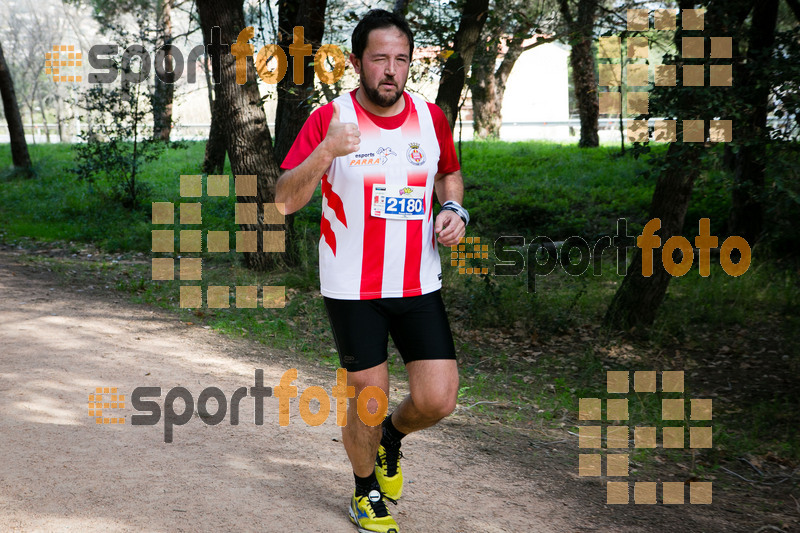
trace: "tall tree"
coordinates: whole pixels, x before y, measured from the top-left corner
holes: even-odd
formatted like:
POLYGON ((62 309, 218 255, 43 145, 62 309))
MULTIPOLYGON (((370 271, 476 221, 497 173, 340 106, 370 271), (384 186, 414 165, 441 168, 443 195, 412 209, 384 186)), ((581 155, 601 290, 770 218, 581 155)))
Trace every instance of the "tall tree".
POLYGON ((581 128, 579 147, 599 147, 598 124, 599 110, 597 90, 597 80, 595 75, 596 65, 595 56, 593 51, 594 31, 599 4, 599 0, 577 0, 577 5, 575 9, 571 9, 568 0, 559 0, 559 6, 569 37, 568 41, 571 46, 570 65, 572 69, 573 85, 578 106, 581 128))
POLYGON ((495 0, 495 5, 484 28, 482 42, 477 48, 472 64, 472 73, 469 82, 472 97, 474 138, 499 138, 502 121, 502 106, 507 80, 517 60, 523 53, 536 47, 557 40, 560 36, 553 33, 554 20, 550 0, 495 0), (546 36, 540 34, 544 31, 550 34, 546 36))
POLYGON ((226 152, 225 131, 225 126, 221 118, 223 114, 218 109, 217 99, 212 97, 210 104, 211 124, 210 122, 209 134, 204 153, 204 160, 201 169, 204 174, 220 174, 224 168, 226 152))
POLYGON ((5 50, 7 54, 6 65, 13 76, 19 101, 27 111, 32 137, 31 142, 35 143, 35 111, 38 106, 44 118, 46 113, 42 106, 42 99, 57 87, 51 76, 45 75, 45 67, 44 54, 52 50, 52 42, 59 43, 63 22, 53 21, 53 5, 37 5, 29 2, 20 2, 9 8, 0 8, 0 18, 4 23, 5 28, 0 29, 7 36, 5 50))
POLYGON ((475 139, 499 138, 502 121, 502 104, 507 80, 516 61, 523 52, 523 37, 512 37, 507 40, 504 47, 501 41, 495 43, 487 43, 487 47, 480 47, 473 61, 471 80, 475 80, 470 85, 473 115, 473 127, 475 139), (502 57, 500 65, 496 66, 497 57, 502 57))
POLYGON ((175 74, 174 70, 175 64, 172 51, 173 42, 172 17, 172 11, 174 0, 156 0, 158 25, 157 40, 159 47, 158 55, 163 54, 164 77, 154 75, 153 114, 154 125, 153 130, 154 138, 165 141, 169 141, 172 127, 172 115, 174 95, 175 74))
POLYGON ((461 96, 470 66, 477 46, 480 40, 482 29, 487 19, 489 0, 465 0, 459 26, 453 40, 453 52, 447 59, 443 69, 435 102, 443 111, 449 122, 451 129, 455 126, 461 96))
POLYGON ((769 138, 767 119, 772 80, 759 68, 768 62, 773 50, 778 12, 778 0, 762 0, 755 3, 751 23, 745 65, 737 65, 736 89, 740 96, 743 118, 737 121, 736 135, 739 148, 735 156, 734 177, 734 188, 732 194, 732 206, 729 221, 729 233, 741 236, 753 244, 762 233, 764 221, 764 208, 762 198, 764 190, 766 167, 766 145, 769 138))
MULTIPOLYGON (((687 142, 682 140, 671 143, 663 159, 658 159, 656 168, 657 180, 649 213, 649 220, 660 219, 660 229, 654 233, 659 237, 662 247, 670 237, 681 234, 694 183, 702 169, 701 161, 705 148, 703 142, 687 142)), ((609 305, 604 320, 607 326, 618 328, 651 325, 664 298, 672 276, 662 265, 660 249, 646 251, 652 254, 652 275, 644 276, 642 250, 636 247, 635 255, 624 279, 609 305)), ((681 87, 680 78, 676 87, 660 87, 653 91, 655 113, 684 119, 688 117, 701 118, 710 113, 716 113, 714 105, 709 106, 715 94, 705 88, 681 87)), ((706 17, 706 29, 713 35, 725 34, 720 30, 738 15, 730 6, 734 1, 710 0, 706 17)), ((675 35, 675 46, 680 51, 683 36, 703 35, 698 31, 683 30, 680 20, 675 35)), ((677 64, 677 71, 682 72, 682 62, 689 64, 702 63, 706 60, 673 58, 677 64)), ((679 0, 680 11, 696 7, 694 0, 679 0)), ((706 139, 707 129, 702 134, 706 139)))
MULTIPOLYGON (((278 11, 278 23, 279 43, 288 59, 287 72, 277 85, 277 107, 276 111, 274 152, 277 165, 280 165, 290 149, 304 123, 311 113, 315 92, 314 54, 321 47, 325 24, 325 13, 327 0, 280 0, 278 11), (309 45, 307 49, 310 55, 304 57, 297 55, 296 59, 302 59, 302 83, 296 84, 294 78, 296 56, 291 55, 295 38, 294 27, 303 28, 303 41, 309 45)), ((287 246, 286 260, 290 265, 296 264, 299 258, 297 246, 301 243, 294 233, 294 214, 286 216, 287 246)))
POLYGON ((132 15, 136 18, 137 30, 137 40, 147 47, 149 52, 157 52, 160 48, 164 57, 164 76, 159 76, 153 73, 154 83, 151 95, 151 103, 153 118, 153 135, 155 139, 168 141, 171 133, 175 77, 173 73, 174 59, 172 52, 173 33, 172 12, 177 0, 118 0, 114 1, 104 0, 63 0, 67 3, 77 6, 89 5, 92 9, 93 16, 103 32, 110 32, 119 36, 130 34, 129 29, 124 22, 124 15, 132 15))
MULTIPOLYGON (((218 116, 225 124, 225 144, 233 173, 238 176, 253 175, 257 176, 257 196, 237 196, 237 203, 256 203, 259 207, 258 211, 263 212, 263 204, 274 202, 274 187, 279 174, 279 168, 275 160, 270 133, 267 125, 261 97, 255 78, 256 74, 252 56, 253 48, 250 44, 250 48, 250 55, 246 59, 246 83, 239 85, 236 80, 236 60, 231 53, 219 53, 212 63, 215 70, 219 67, 217 90, 218 116)), ((197 7, 203 31, 211 33, 212 28, 220 27, 220 42, 234 47, 240 32, 246 27, 243 9, 243 0, 197 0, 197 7)), ((242 231, 257 231, 259 252, 243 252, 244 265, 254 270, 266 270, 276 264, 276 255, 263 252, 263 232, 272 228, 260 216, 255 224, 241 224, 242 231)))
POLYGON ((29 172, 32 166, 24 134, 24 129, 22 123, 12 77, 7 64, 3 53, 2 44, 0 44, 0 92, 2 96, 4 111, 9 131, 12 156, 12 162, 14 166, 29 172))
MULTIPOLYGON (((702 145, 672 143, 665 156, 665 166, 661 169, 654 192, 649 214, 650 220, 657 218, 661 221, 660 229, 655 234, 660 237, 662 246, 671 236, 680 235, 696 178, 700 172, 700 152, 702 145)), ((651 276, 644 276, 642 268, 643 263, 642 250, 637 248, 633 259, 619 288, 613 297, 605 316, 606 325, 618 328, 624 328, 641 325, 648 326, 652 324, 663 301, 672 276, 662 266, 660 250, 647 250, 652 254, 653 270, 651 276)))
MULTIPOLYGON (((216 95, 216 85, 212 80, 210 59, 207 52, 204 56, 204 70, 206 81, 210 114, 210 126, 208 139, 205 146, 204 159, 201 169, 204 174, 222 174, 224 167, 226 154, 225 125, 222 115, 218 110, 218 99, 216 95)), ((208 52, 211 41, 210 29, 201 28, 205 48, 208 52)), ((196 21, 200 26, 199 15, 196 21)))
POLYGON ((278 165, 283 161, 304 123, 311 113, 315 91, 314 55, 321 45, 325 23, 325 12, 327 0, 280 0, 278 13, 279 25, 279 44, 288 58, 287 72, 277 85, 278 94, 275 127, 275 155, 278 165), (303 76, 302 83, 296 84, 293 76, 295 59, 291 55, 295 27, 303 28, 304 40, 309 46, 309 55, 303 58, 302 72, 303 76))

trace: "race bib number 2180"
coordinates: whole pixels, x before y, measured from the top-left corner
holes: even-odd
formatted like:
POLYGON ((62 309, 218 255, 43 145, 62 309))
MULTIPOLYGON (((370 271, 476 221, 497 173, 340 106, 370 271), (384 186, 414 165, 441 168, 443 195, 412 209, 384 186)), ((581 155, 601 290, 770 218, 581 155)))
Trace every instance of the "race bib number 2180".
POLYGON ((397 190, 391 189, 385 185, 373 184, 371 215, 377 217, 389 219, 412 220, 423 220, 425 216, 424 195, 425 187, 407 187, 397 190))

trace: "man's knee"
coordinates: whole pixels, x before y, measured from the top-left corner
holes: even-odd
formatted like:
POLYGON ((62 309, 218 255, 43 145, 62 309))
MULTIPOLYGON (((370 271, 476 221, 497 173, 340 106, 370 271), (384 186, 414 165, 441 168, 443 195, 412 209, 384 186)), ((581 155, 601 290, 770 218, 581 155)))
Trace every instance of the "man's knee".
POLYGON ((441 395, 428 395, 419 399, 414 398, 414 403, 418 410, 427 418, 434 420, 439 420, 444 418, 451 414, 455 409, 456 405, 456 399, 455 395, 439 394, 441 395))
POLYGON ((375 386, 386 392, 388 389, 388 370, 385 363, 365 370, 352 372, 347 372, 347 385, 355 388, 356 398, 366 387, 375 386))

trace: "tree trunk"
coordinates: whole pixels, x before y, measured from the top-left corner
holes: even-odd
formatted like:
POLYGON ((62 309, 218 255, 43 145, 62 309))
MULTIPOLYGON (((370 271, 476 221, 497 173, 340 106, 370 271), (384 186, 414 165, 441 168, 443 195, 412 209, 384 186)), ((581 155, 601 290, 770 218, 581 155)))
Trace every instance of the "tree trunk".
POLYGON ((32 166, 24 134, 24 130, 16 96, 12 78, 3 54, 2 44, 0 44, 0 92, 2 96, 4 111, 9 131, 13 165, 19 168, 30 170, 32 166))
MULTIPOLYGON (((202 167, 202 172, 206 174, 221 174, 224 169, 225 159, 226 153, 224 123, 220 117, 215 104, 215 92, 211 74, 211 64, 209 60, 208 54, 204 54, 204 72, 206 81, 210 115, 210 125, 209 134, 205 149, 204 159, 202 167)), ((208 47, 210 40, 210 34, 201 29, 205 46, 208 47)))
MULTIPOLYGON (((310 115, 312 108, 310 101, 314 93, 315 74, 313 64, 313 54, 320 48, 324 30, 324 19, 327 0, 283 0, 279 3, 278 22, 279 43, 288 59, 287 72, 277 85, 277 102, 275 132, 275 159, 278 166, 282 163, 303 125, 310 115), (294 39, 293 28, 297 26, 304 28, 304 41, 310 43, 312 48, 312 55, 304 57, 303 74, 303 84, 295 84, 293 78, 294 60, 288 50, 294 39)), ((286 261, 291 266, 299 264, 299 247, 301 243, 297 237, 294 225, 294 214, 286 216, 286 261)))
POLYGON ((51 141, 49 130, 49 125, 47 121, 46 112, 45 106, 42 99, 39 97, 40 112, 43 122, 43 127, 45 132, 46 142, 48 145, 51 141))
POLYGON ((35 125, 34 114, 33 101, 26 103, 28 108, 30 124, 31 129, 32 133, 32 144, 36 145, 35 134, 35 125))
POLYGON ((764 209, 761 197, 764 191, 766 164, 765 146, 768 141, 767 120, 770 90, 769 85, 758 80, 761 70, 759 66, 770 56, 774 44, 778 10, 778 0, 764 0, 756 3, 752 18, 746 64, 742 81, 737 81, 735 86, 741 88, 741 98, 745 115, 737 128, 737 143, 741 143, 738 152, 735 156, 734 183, 732 194, 732 206, 729 221, 729 232, 734 235, 739 235, 752 244, 757 241, 763 230, 764 218, 764 209))
MULTIPOLYGON (((258 212, 263 214, 263 204, 274 202, 274 189, 279 170, 274 158, 271 139, 260 95, 255 79, 256 74, 252 57, 247 59, 247 83, 240 85, 236 83, 235 57, 229 53, 221 53, 219 83, 216 87, 216 97, 217 116, 225 125, 225 144, 233 173, 238 176, 257 175, 257 196, 237 196, 237 202, 244 203, 256 202, 259 206, 258 212)), ((221 30, 221 43, 234 44, 245 25, 242 0, 197 0, 197 7, 204 33, 210 34, 212 27, 219 26, 221 30)), ((259 215, 258 224, 241 224, 242 231, 258 231, 258 252, 243 252, 244 263, 249 268, 262 271, 279 264, 277 254, 263 252, 263 230, 284 230, 283 225, 270 228, 259 215)))
POLYGON ((277 103, 275 127, 275 144, 274 149, 276 161, 280 165, 287 154, 299 132, 312 110, 310 100, 313 95, 315 75, 313 64, 313 55, 320 47, 324 31, 324 17, 327 0, 282 0, 279 4, 279 44, 284 51, 288 60, 287 72, 277 85, 277 103), (304 28, 304 40, 312 46, 312 55, 304 57, 303 74, 303 84, 295 84, 293 78, 293 59, 289 53, 289 48, 294 38, 292 29, 297 26, 304 28))
POLYGON ((159 42, 165 47, 164 70, 164 79, 162 80, 158 75, 154 75, 153 116, 154 121, 153 138, 169 142, 172 125, 172 113, 174 94, 175 75, 173 70, 175 65, 172 52, 172 34, 171 11, 173 0, 158 0, 158 12, 159 42))
MULTIPOLYGON (((669 166, 663 170, 657 181, 650 210, 649 219, 660 218, 661 228, 655 234, 661 237, 661 247, 671 236, 680 235, 691 196, 694 182, 700 171, 699 156, 703 146, 700 142, 696 145, 672 143, 665 157, 669 166)), ((653 250, 653 272, 651 277, 642 276, 642 251, 638 247, 634 258, 620 287, 614 296, 605 316, 605 325, 617 328, 625 328, 641 325, 648 326, 653 323, 657 311, 664 299, 668 285, 672 277, 662 266, 660 249, 653 250)))
POLYGON ((206 144, 202 172, 205 174, 221 174, 224 169, 226 153, 224 123, 218 108, 218 100, 211 101, 211 121, 208 140, 206 144))
POLYGON ((57 95, 54 99, 56 108, 56 114, 57 126, 59 138, 59 143, 66 143, 65 137, 63 120, 61 99, 57 95))
POLYGON ((487 66, 494 66, 484 61, 476 61, 473 66, 476 82, 471 87, 473 118, 473 134, 475 139, 495 139, 499 138, 502 119, 500 110, 497 106, 497 89, 494 74, 487 66))
MULTIPOLYGON (((605 326, 615 328, 628 328, 632 326, 650 326, 654 322, 657 311, 663 301, 672 276, 663 268, 661 250, 668 239, 681 233, 692 192, 694 182, 701 170, 700 155, 705 148, 703 143, 690 143, 681 142, 670 144, 659 173, 650 209, 649 220, 660 219, 661 227, 655 234, 661 238, 661 248, 646 251, 653 254, 653 271, 651 276, 645 277, 642 272, 642 249, 637 247, 632 264, 628 268, 625 278, 613 298, 604 318, 605 326)), ((703 101, 697 98, 693 92, 682 96, 680 108, 676 111, 679 116, 698 117, 706 111, 703 101)), ((694 8, 693 1, 681 0, 679 4, 680 10, 694 8)), ((721 13, 709 11, 705 20, 722 20, 721 13)), ((676 45, 682 42, 684 31, 679 28, 674 37, 676 45)), ((712 32, 719 29, 710 24, 708 30, 712 32)), ((726 9, 717 3, 714 8, 726 9)))
POLYGON ((479 54, 473 64, 475 82, 472 86, 473 122, 474 137, 478 139, 499 138, 502 124, 502 109, 504 94, 508 78, 517 60, 524 51, 539 44, 536 43, 523 49, 523 42, 526 37, 523 35, 510 39, 507 44, 507 50, 499 66, 494 70, 498 52, 497 48, 483 51, 489 53, 479 54))
POLYGON ((598 6, 598 0, 579 0, 577 8, 577 15, 573 18, 566 0, 560 0, 560 9, 566 23, 570 36, 571 51, 570 56, 570 65, 572 69, 573 83, 581 124, 580 147, 599 147, 598 125, 599 109, 597 90, 597 81, 595 75, 595 58, 592 48, 594 37, 593 33, 598 6))
POLYGON ((442 109, 449 122, 451 131, 454 127, 458 112, 459 102, 469 68, 472 63, 473 57, 480 38, 481 32, 487 18, 489 0, 466 0, 458 30, 455 35, 453 46, 454 53, 450 55, 444 66, 435 103, 442 109))

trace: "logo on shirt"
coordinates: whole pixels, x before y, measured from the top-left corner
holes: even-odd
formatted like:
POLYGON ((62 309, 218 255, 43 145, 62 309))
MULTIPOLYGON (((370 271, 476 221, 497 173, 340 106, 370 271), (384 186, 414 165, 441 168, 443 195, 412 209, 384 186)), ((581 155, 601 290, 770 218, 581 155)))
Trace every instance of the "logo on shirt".
POLYGON ((407 158, 409 162, 413 164, 418 166, 424 164, 426 160, 425 152, 420 148, 420 143, 414 142, 409 143, 409 148, 407 152, 407 158))
POLYGON ((386 163, 390 155, 396 156, 397 154, 393 152, 393 150, 389 147, 385 148, 381 147, 376 150, 376 154, 380 156, 381 159, 380 164, 382 165, 386 163))
POLYGON ((349 166, 370 166, 385 165, 388 160, 388 156, 397 156, 390 147, 379 147, 375 152, 355 154, 350 162, 349 166))
POLYGON ((409 194, 413 192, 413 188, 409 187, 405 187, 399 190, 399 196, 403 196, 405 194, 409 194))

